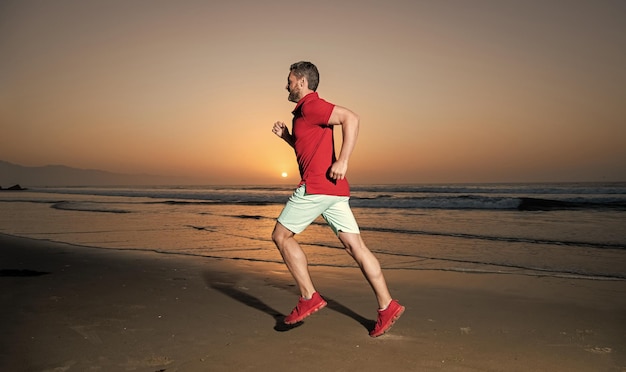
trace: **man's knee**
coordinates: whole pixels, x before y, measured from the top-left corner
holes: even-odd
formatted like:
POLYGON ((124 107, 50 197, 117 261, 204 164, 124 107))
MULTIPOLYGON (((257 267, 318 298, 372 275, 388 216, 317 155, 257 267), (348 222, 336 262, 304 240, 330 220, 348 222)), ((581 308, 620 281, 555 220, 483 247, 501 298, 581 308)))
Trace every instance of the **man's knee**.
POLYGON ((340 232, 339 234, 339 238, 343 245, 345 249, 349 254, 353 256, 362 254, 364 252, 369 252, 368 246, 367 247, 359 234, 350 233, 346 233, 340 232))
POLYGON ((272 241, 280 248, 283 244, 286 239, 290 238, 294 235, 293 233, 278 222, 277 222, 274 229, 272 233, 272 241))

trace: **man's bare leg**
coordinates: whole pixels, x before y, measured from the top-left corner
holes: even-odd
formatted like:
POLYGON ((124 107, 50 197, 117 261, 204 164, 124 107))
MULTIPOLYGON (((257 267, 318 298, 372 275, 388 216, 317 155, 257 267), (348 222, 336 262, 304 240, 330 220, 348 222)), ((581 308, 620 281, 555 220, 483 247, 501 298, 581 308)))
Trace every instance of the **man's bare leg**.
POLYGON ((286 265, 296 282, 303 298, 307 299, 311 297, 315 291, 308 269, 308 263, 306 255, 294 237, 295 234, 286 228, 281 224, 277 222, 272 235, 272 239, 276 245, 280 252, 286 265))
POLYGON ((376 258, 365 244, 360 234, 348 233, 340 232, 338 235, 347 252, 352 256, 360 268, 373 290, 377 299, 380 309, 386 308, 392 300, 392 298, 389 291, 378 259, 376 258))

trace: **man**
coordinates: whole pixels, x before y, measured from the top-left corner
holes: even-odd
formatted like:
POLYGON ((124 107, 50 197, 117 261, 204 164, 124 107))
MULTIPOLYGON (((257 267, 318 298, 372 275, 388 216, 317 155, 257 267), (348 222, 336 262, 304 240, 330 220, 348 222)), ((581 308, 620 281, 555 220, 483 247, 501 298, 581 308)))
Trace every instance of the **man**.
POLYGON ((404 312, 404 307, 391 297, 378 260, 365 245, 349 205, 350 188, 345 177, 350 156, 356 144, 359 126, 359 118, 355 113, 343 107, 334 105, 319 98, 316 92, 319 81, 319 72, 314 64, 302 61, 291 65, 286 88, 289 93, 288 99, 297 104, 293 112, 292 134, 283 122, 274 123, 272 131, 294 148, 302 180, 278 217, 272 237, 297 285, 301 294, 298 304, 284 320, 287 325, 297 323, 326 306, 327 302, 317 292, 310 277, 306 255, 294 238, 295 234, 299 234, 321 214, 341 241, 347 251, 355 260, 375 293, 379 308, 375 328, 370 332, 370 336, 377 337, 385 333, 404 312), (342 127, 343 142, 338 159, 334 154, 333 128, 336 124, 342 127))

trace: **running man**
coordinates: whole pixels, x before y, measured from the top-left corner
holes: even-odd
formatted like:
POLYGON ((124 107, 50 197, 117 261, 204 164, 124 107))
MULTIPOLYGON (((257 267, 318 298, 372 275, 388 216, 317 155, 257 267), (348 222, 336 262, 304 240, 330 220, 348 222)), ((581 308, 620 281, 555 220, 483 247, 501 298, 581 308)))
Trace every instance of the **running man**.
POLYGON ((309 62, 301 61, 291 65, 286 88, 289 93, 288 100, 297 104, 293 113, 292 134, 283 122, 275 122, 271 131, 294 148, 301 175, 301 181, 279 216, 272 234, 272 239, 279 250, 300 291, 301 296, 295 308, 283 321, 287 324, 296 324, 328 304, 316 290, 309 273, 307 257, 294 237, 303 231, 321 214, 342 243, 346 250, 356 262, 372 288, 377 299, 379 308, 376 325, 369 335, 375 338, 385 333, 406 309, 391 297, 378 260, 366 246, 360 234, 359 228, 349 205, 350 188, 346 176, 350 156, 356 144, 359 127, 359 118, 354 112, 321 99, 316 91, 319 83, 319 72, 315 65, 309 62), (333 132, 335 124, 342 127, 343 142, 338 159, 335 155, 333 132))

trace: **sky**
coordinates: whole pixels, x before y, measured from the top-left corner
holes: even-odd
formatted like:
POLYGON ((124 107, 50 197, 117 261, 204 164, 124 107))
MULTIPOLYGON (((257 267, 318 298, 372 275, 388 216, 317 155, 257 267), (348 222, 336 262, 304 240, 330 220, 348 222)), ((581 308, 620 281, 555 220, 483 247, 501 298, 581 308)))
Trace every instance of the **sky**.
POLYGON ((0 160, 27 166, 58 164, 79 168, 180 177, 208 184, 270 184, 297 183, 299 178, 293 150, 270 132, 274 121, 291 122, 293 106, 285 89, 290 64, 304 59, 315 63, 320 71, 320 97, 355 111, 361 118, 359 140, 351 158, 347 176, 352 184, 626 181, 626 2, 620 0, 520 1, 501 0, 381 1, 363 0, 296 2, 278 0, 180 1, 139 0, 121 1, 60 0, 56 1, 6 0, 0 2, 0 160))

